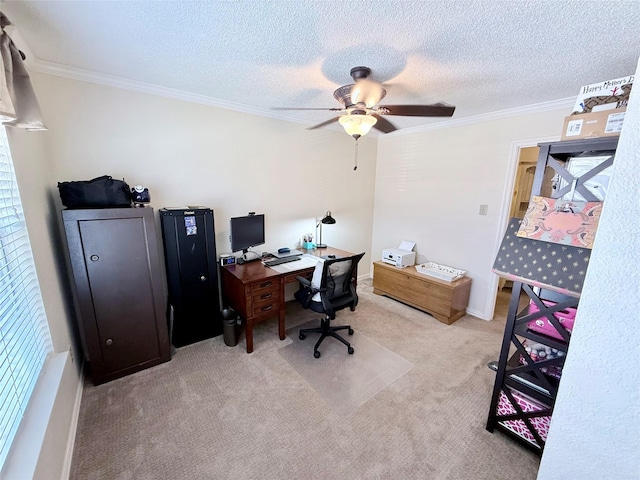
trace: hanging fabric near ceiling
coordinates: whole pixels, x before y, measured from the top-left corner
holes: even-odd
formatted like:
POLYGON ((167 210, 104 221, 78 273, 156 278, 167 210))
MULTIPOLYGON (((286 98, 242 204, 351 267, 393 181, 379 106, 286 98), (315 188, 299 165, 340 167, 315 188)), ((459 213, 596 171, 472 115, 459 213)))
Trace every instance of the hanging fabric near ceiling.
POLYGON ((4 14, 0 11, 0 23, 2 31, 0 38, 0 55, 2 62, 2 67, 0 71, 0 121, 6 125, 22 128, 32 131, 48 129, 44 124, 37 99, 21 54, 21 53, 4 29, 12 24, 4 14))

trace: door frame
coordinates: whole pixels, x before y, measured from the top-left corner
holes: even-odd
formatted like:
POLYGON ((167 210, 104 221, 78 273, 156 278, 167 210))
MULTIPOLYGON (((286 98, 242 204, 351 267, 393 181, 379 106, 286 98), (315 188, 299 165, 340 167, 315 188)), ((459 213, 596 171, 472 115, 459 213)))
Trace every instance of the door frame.
MULTIPOLYGON (((560 141, 560 135, 555 136, 541 137, 517 140, 511 141, 507 166, 507 180, 504 186, 500 211, 497 224, 498 226, 496 233, 494 244, 494 252, 498 253, 509 219, 509 215, 519 160, 521 148, 538 146, 539 143, 543 143, 560 141)), ((493 291, 494 295, 488 295, 486 309, 485 311, 491 312, 489 320, 492 320, 494 316, 499 284, 499 276, 493 273, 488 291, 493 291)))

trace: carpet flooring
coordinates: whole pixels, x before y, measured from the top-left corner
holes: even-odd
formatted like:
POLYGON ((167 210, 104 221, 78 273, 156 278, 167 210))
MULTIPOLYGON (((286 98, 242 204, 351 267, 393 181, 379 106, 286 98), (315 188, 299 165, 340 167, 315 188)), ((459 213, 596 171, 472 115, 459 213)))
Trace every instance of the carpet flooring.
MULTIPOLYGON (((226 347, 221 336, 177 349, 171 361, 100 386, 84 385, 70 479, 415 479, 531 480, 536 478, 540 458, 499 432, 489 433, 485 429, 494 375, 485 363, 498 357, 504 326, 504 315, 489 322, 466 316, 451 325, 442 324, 429 315, 392 300, 372 294, 371 280, 358 285, 360 300, 356 312, 340 311, 337 321, 351 324, 355 331, 414 366, 347 414, 336 410, 280 353, 294 341, 292 334, 282 342, 278 339, 276 318, 260 323, 254 331, 254 352, 247 355, 243 338, 236 347, 226 347)), ((287 328, 292 330, 318 316, 292 303, 287 306, 287 328)), ((313 343, 307 344, 311 355, 313 343)))

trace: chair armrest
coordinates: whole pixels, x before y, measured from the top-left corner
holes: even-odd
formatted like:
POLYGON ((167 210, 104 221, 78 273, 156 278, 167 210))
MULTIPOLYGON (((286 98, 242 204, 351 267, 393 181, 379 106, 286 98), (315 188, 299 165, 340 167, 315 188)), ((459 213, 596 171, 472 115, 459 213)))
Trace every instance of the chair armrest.
POLYGON ((301 276, 296 276, 296 280, 297 279, 300 285, 300 291, 304 291, 305 296, 304 300, 299 298, 299 300, 302 304, 304 308, 308 308, 312 298, 318 291, 317 289, 313 288, 312 283, 309 279, 301 276))

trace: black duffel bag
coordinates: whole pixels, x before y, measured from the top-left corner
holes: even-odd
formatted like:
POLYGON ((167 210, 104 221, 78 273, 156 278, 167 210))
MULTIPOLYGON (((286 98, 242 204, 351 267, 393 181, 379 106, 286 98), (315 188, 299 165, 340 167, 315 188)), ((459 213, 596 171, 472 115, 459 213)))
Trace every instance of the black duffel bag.
POLYGON ((115 180, 110 176, 105 175, 86 181, 77 181, 59 182, 58 187, 62 203, 66 208, 95 208, 118 207, 131 207, 131 199, 130 188, 124 180, 115 180))

